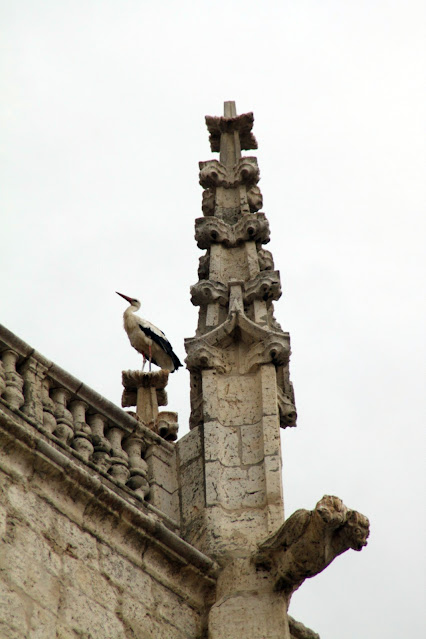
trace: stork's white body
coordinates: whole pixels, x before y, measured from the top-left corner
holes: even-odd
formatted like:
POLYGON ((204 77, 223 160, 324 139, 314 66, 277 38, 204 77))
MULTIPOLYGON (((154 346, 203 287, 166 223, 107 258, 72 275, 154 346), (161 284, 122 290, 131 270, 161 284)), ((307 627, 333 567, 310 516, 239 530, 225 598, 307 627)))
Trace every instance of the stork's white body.
POLYGON ((130 302, 130 306, 125 310, 123 316, 124 324, 124 328, 131 344, 137 351, 143 355, 144 360, 148 359, 161 368, 173 372, 182 365, 172 348, 164 333, 159 328, 134 313, 140 308, 140 302, 133 298, 129 298, 119 293, 120 296, 130 302))

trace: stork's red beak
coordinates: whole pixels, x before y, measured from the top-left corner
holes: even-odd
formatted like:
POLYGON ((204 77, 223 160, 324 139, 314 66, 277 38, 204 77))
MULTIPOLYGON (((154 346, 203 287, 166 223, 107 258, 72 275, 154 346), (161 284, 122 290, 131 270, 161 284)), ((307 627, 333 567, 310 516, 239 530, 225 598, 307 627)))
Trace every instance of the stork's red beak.
POLYGON ((130 303, 132 302, 133 298, 131 298, 127 296, 116 291, 116 293, 130 303))

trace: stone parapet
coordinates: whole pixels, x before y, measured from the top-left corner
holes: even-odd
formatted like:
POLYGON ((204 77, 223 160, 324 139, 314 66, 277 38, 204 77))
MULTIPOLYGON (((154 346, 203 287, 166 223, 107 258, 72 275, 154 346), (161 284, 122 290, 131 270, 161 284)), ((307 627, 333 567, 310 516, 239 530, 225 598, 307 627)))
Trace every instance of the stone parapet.
MULTIPOLYGON (((178 528, 178 500, 174 446, 142 423, 107 400, 39 353, 4 327, 0 325, 0 405, 33 427, 47 441, 65 451, 80 464, 84 464, 100 477, 105 477, 131 497, 141 501, 149 501, 148 507, 164 509, 164 517, 172 527, 178 528), (158 484, 154 466, 146 461, 157 455, 157 450, 161 451, 163 475, 166 469, 171 478, 167 486, 174 486, 172 492, 155 490, 150 496, 150 487, 158 484)), ((163 420, 163 434, 165 423, 173 421, 168 412, 163 420)))

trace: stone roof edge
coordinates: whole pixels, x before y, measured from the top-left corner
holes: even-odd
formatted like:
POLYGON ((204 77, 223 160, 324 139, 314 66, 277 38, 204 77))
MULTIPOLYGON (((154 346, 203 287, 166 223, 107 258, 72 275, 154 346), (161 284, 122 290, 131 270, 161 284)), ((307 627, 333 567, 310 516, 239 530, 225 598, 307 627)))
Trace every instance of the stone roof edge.
POLYGON ((183 564, 192 566, 204 578, 210 582, 215 581, 219 571, 219 567, 212 559, 205 555, 187 542, 161 522, 156 514, 147 514, 141 511, 142 503, 139 508, 129 502, 128 495, 119 495, 119 489, 105 478, 91 473, 75 459, 46 439, 22 419, 23 425, 18 422, 18 416, 8 414, 7 407, 0 405, 0 430, 10 439, 33 452, 37 456, 44 458, 51 465, 60 469, 68 480, 75 481, 84 490, 90 492, 92 498, 98 501, 101 506, 110 509, 126 519, 128 524, 141 530, 152 543, 158 546, 173 558, 183 564))
POLYGON ((158 445, 162 446, 170 451, 174 451, 174 445, 166 441, 151 430, 144 426, 119 407, 88 386, 37 351, 0 323, 0 340, 4 340, 11 348, 25 358, 33 357, 47 368, 48 374, 62 386, 72 392, 75 397, 87 403, 97 411, 105 416, 115 421, 124 428, 133 430, 137 424, 138 430, 145 438, 158 445))

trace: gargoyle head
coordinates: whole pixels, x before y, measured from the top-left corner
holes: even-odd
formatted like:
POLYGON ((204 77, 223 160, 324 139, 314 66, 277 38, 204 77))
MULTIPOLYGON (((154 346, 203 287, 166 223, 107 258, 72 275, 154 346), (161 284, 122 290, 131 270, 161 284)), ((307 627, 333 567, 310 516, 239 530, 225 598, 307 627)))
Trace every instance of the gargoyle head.
POLYGON ((359 552, 363 547, 367 545, 367 539, 369 535, 369 519, 357 511, 352 510, 348 512, 347 521, 347 525, 345 526, 347 539, 349 547, 359 552))

